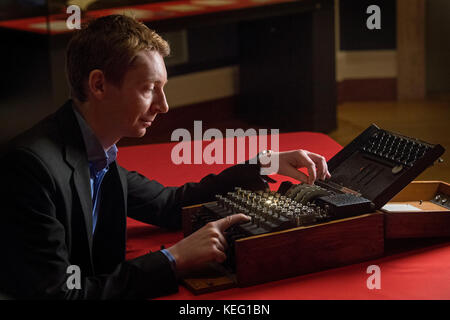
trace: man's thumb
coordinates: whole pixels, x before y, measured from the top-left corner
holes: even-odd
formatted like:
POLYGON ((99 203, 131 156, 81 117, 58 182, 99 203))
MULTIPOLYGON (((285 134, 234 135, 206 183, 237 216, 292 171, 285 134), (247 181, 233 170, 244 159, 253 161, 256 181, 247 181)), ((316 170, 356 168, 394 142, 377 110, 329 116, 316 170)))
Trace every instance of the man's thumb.
POLYGON ((223 232, 224 231, 233 225, 238 223, 242 223, 249 222, 251 218, 249 216, 242 214, 234 214, 221 219, 217 221, 216 222, 218 229, 223 232))

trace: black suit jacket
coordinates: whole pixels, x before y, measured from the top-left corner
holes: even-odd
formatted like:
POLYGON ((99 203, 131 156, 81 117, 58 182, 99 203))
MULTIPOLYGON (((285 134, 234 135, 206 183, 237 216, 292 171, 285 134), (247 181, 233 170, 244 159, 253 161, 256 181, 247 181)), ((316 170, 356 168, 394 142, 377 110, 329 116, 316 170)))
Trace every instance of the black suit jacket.
POLYGON ((231 167, 216 175, 208 175, 198 183, 188 183, 180 187, 166 187, 135 172, 128 171, 114 162, 103 180, 101 204, 96 231, 92 234, 92 206, 87 155, 79 126, 78 126, 70 99, 63 107, 12 141, 6 153, 1 157, 0 230, 0 291, 18 298, 47 298, 80 299, 115 298, 149 298, 168 294, 178 291, 178 283, 167 258, 158 251, 125 262, 126 228, 126 216, 131 217, 144 222, 168 228, 179 228, 181 224, 181 210, 183 206, 210 201, 215 194, 223 194, 237 186, 255 190, 266 188, 267 184, 259 174, 259 165, 242 164, 231 167), (70 265, 80 266, 82 276, 81 289, 68 289, 66 282, 69 275, 66 268, 70 265))

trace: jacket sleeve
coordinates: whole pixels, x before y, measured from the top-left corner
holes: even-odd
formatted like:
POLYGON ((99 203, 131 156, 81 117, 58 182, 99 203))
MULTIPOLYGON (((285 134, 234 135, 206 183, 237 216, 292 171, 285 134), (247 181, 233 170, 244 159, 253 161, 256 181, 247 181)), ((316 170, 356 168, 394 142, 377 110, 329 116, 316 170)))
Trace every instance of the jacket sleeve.
POLYGON ((81 288, 70 289, 66 283, 69 278, 68 267, 72 264, 68 244, 68 228, 66 227, 70 220, 67 213, 61 212, 61 197, 54 180, 43 162, 31 152, 23 150, 5 155, 0 161, 2 172, 0 199, 0 251, 2 255, 0 266, 0 292, 14 298, 39 299, 47 298, 54 299, 96 299, 119 298, 150 298, 178 291, 178 283, 167 258, 160 252, 151 253, 119 264, 111 274, 92 276, 84 276, 81 269, 81 288))
POLYGON ((218 174, 212 174, 208 175, 196 183, 187 183, 179 187, 165 187, 156 181, 148 179, 142 175, 134 171, 130 172, 122 168, 127 176, 128 186, 128 216, 137 220, 151 224, 173 229, 177 229, 181 227, 181 207, 213 201, 216 194, 224 194, 232 190, 237 186, 251 190, 262 190, 268 188, 268 183, 260 174, 260 168, 259 164, 252 164, 248 162, 229 167, 218 174))

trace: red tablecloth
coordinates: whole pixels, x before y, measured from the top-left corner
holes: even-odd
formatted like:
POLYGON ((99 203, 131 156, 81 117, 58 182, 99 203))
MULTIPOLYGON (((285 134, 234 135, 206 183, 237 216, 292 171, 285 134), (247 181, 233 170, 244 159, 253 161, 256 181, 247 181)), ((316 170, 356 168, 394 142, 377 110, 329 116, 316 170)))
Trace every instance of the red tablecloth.
MULTIPOLYGON (((282 280, 245 288, 234 288, 213 293, 195 296, 182 286, 177 294, 165 297, 163 299, 279 299, 287 300, 294 299, 450 299, 450 243, 442 243, 424 248, 387 256, 376 260, 282 280), (369 275, 366 271, 369 265, 379 265, 381 273, 381 289, 368 289, 366 284, 369 275)), ((119 148, 118 160, 121 165, 130 170, 135 170, 165 185, 179 185, 189 181, 197 181, 209 173, 217 173, 231 165, 174 165, 171 160, 171 151, 176 142, 172 143, 126 147, 119 148)), ((152 226, 146 225, 128 218, 127 259, 133 258, 152 250, 159 250, 161 245, 170 246, 183 238, 181 232, 171 232, 152 226)), ((341 149, 340 145, 324 134, 307 132, 279 134, 279 143, 281 151, 299 148, 322 154, 329 159, 341 149)), ((273 178, 279 182, 272 185, 272 189, 277 189, 280 182, 288 179, 274 174, 273 178)))

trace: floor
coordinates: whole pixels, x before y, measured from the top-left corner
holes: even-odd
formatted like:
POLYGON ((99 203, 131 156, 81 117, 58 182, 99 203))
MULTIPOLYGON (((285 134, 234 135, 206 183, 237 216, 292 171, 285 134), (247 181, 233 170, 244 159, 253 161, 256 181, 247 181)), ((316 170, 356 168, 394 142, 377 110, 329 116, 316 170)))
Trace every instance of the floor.
POLYGON ((349 102, 338 105, 338 129, 329 134, 331 137, 343 146, 347 144, 372 123, 376 124, 381 128, 408 136, 414 137, 433 144, 441 144, 447 151, 441 158, 445 161, 436 164, 429 168, 419 176, 416 180, 438 180, 450 183, 450 95, 440 95, 431 97, 425 101, 415 102, 349 102))

